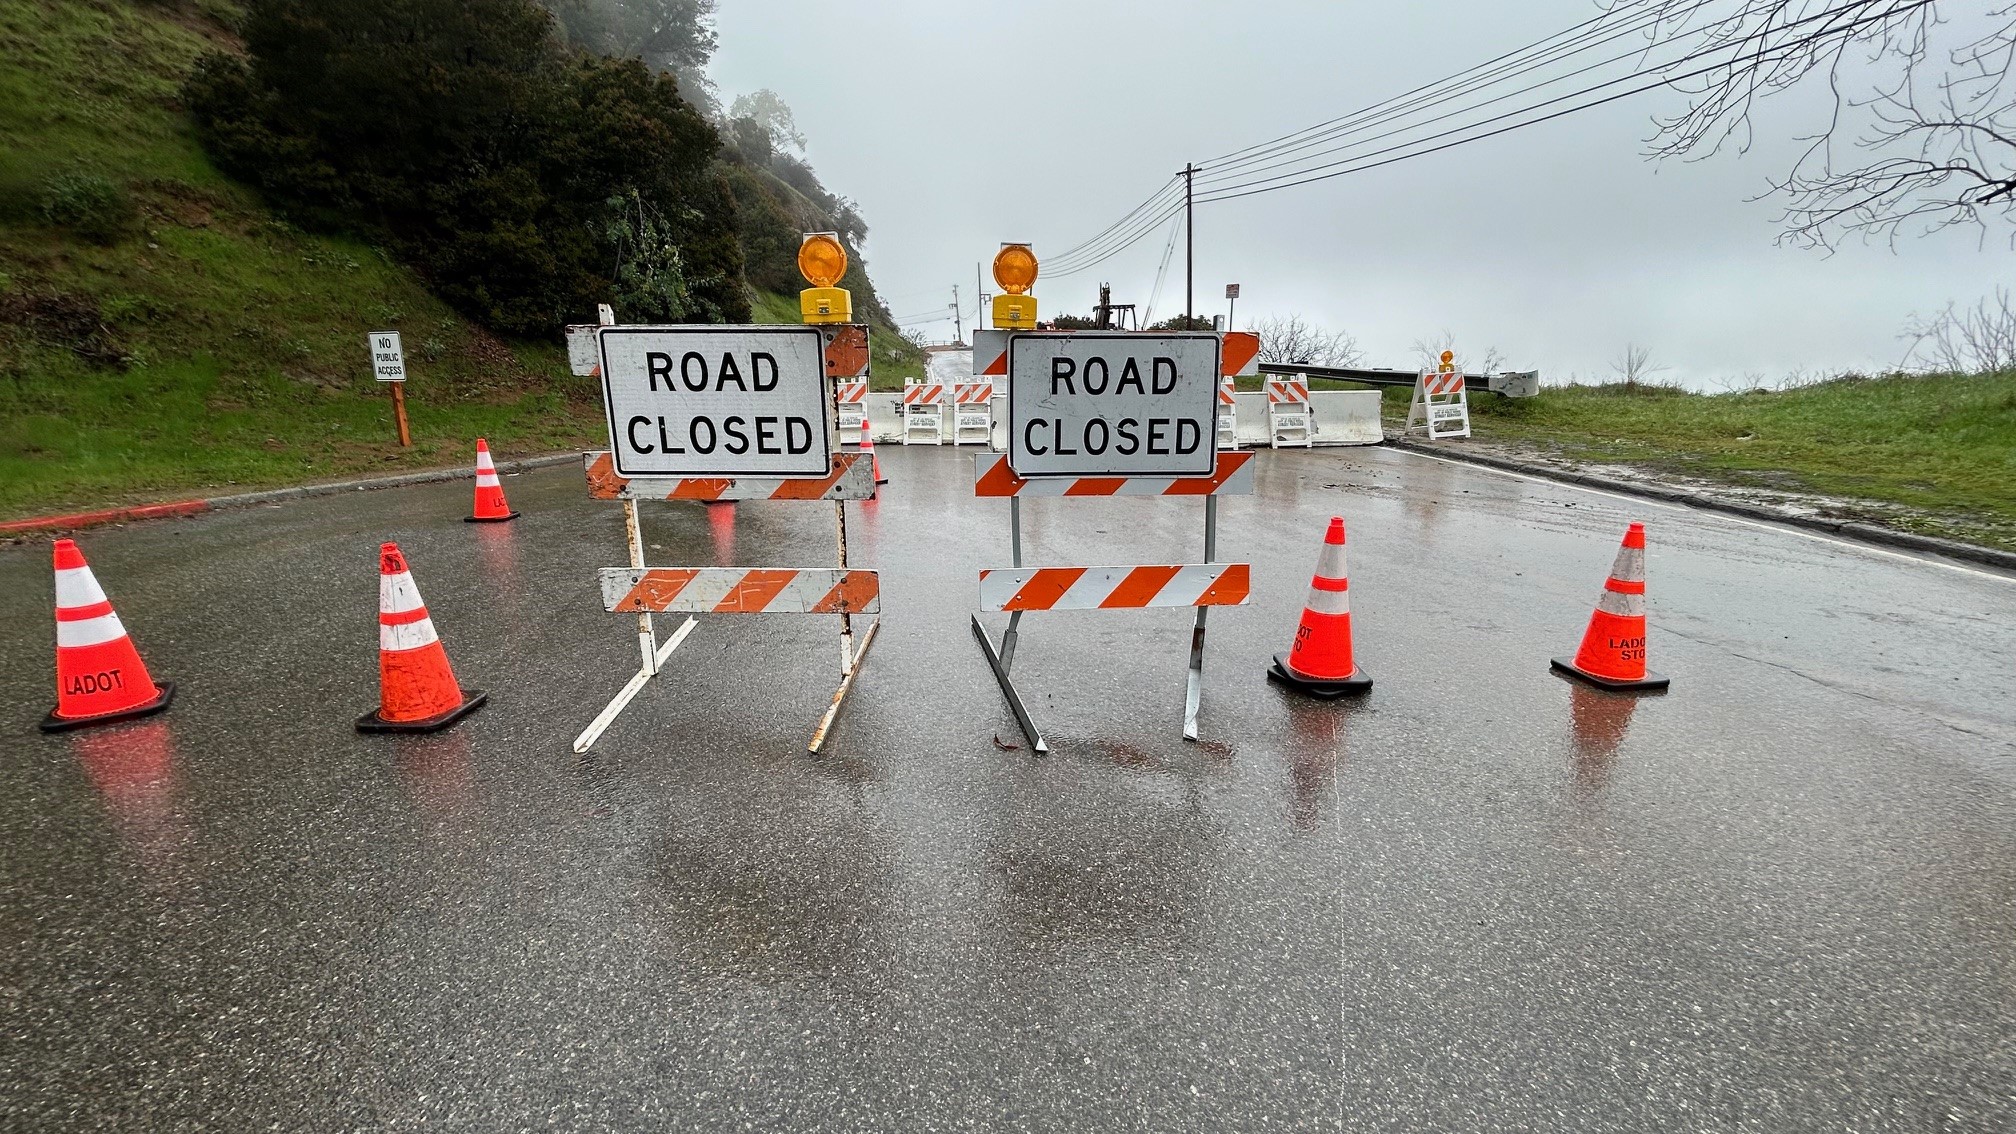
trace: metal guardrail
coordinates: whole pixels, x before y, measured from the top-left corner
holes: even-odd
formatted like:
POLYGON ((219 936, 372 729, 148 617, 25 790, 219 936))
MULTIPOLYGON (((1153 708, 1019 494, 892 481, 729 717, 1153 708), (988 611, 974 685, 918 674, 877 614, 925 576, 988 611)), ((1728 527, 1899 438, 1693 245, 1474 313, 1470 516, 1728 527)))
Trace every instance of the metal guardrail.
MULTIPOLYGON (((1376 369, 1341 367, 1324 367, 1302 364, 1262 362, 1257 367, 1262 374, 1295 375, 1381 386, 1414 387, 1418 373, 1384 368, 1376 369)), ((1464 378, 1466 391, 1496 393, 1506 397, 1530 397, 1539 393, 1539 371, 1507 372, 1491 375, 1465 373, 1464 378)))

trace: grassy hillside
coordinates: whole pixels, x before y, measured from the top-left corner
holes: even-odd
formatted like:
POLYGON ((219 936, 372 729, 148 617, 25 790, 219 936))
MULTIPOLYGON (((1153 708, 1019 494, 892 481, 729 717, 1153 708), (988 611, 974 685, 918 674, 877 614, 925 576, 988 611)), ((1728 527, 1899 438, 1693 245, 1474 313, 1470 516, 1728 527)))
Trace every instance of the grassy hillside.
MULTIPOLYGON (((1474 436, 1552 457, 1587 463, 1618 463, 1766 492, 1813 493, 1858 502, 1829 511, 1908 530, 2016 549, 2016 373, 1974 375, 1850 377, 1787 390, 1700 395, 1669 387, 1612 385, 1551 388, 1531 399, 1472 398, 1474 436)), ((1405 416, 1406 390, 1387 393, 1388 428, 1397 431, 1405 416)))
MULTIPOLYGON (((0 9, 0 197, 0 518, 466 462, 478 434, 507 456, 603 443, 598 394, 590 381, 569 376, 559 342, 504 342, 459 318, 404 269, 365 243, 303 232, 278 219, 206 160, 177 98, 183 76, 198 54, 230 40, 227 0, 6 0, 0 9), (363 336, 372 329, 397 329, 407 345, 413 449, 397 447, 387 392, 370 378, 363 336)), ((877 378, 921 372, 921 356, 889 331, 877 335, 877 378)), ((796 322, 795 297, 758 296, 759 318, 796 322)))

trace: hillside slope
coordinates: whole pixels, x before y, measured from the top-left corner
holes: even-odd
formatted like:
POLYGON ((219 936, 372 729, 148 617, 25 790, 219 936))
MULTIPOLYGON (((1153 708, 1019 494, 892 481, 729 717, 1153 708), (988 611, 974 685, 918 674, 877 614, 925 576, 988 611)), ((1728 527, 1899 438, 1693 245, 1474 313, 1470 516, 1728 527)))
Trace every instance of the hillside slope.
MULTIPOLYGON (((506 455, 594 445, 604 441, 594 385, 567 375, 559 342, 505 342, 455 315, 409 272, 366 243, 302 231, 273 216, 252 193, 220 174, 206 158, 177 99, 183 77, 198 54, 230 41, 226 0, 143 3, 126 0, 14 0, 0 7, 0 97, 0 518, 464 462, 478 434, 506 455), (363 335, 373 329, 399 329, 408 353, 414 447, 397 447, 386 392, 369 378, 363 335)), ((796 319, 790 301, 758 295, 758 310, 796 319)))

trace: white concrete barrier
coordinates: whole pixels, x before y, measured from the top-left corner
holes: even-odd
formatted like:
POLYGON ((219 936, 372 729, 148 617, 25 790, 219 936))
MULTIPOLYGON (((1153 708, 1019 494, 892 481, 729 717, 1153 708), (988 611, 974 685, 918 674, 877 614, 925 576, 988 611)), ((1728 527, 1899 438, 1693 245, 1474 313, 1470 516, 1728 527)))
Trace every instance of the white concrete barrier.
MULTIPOLYGON (((1314 420, 1312 441, 1315 446, 1379 444, 1383 439, 1381 420, 1381 394, 1376 391, 1312 391, 1310 397, 1314 420)), ((1264 392, 1242 392, 1236 394, 1237 408, 1238 440, 1242 447, 1269 447, 1271 439, 1264 392)))

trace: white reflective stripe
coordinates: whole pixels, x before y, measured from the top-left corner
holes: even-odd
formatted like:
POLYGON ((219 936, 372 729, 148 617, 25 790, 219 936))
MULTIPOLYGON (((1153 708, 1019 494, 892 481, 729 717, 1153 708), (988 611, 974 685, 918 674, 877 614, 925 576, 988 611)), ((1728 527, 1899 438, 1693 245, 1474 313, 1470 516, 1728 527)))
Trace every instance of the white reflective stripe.
POLYGON ((1223 569, 1215 565, 1186 565, 1159 590, 1153 601, 1155 605, 1194 605, 1223 573, 1223 569))
POLYGON ((420 648, 436 643, 438 636, 430 618, 424 618, 416 622, 394 625, 380 624, 380 648, 384 651, 406 651, 420 648))
POLYGON ((479 470, 476 476, 476 484, 481 487, 498 487, 502 485, 497 474, 493 471, 483 471, 479 470))
POLYGON ((1646 613, 1645 597, 1641 594, 1621 593, 1606 589, 1600 593, 1596 606, 1599 611, 1619 616, 1632 617, 1644 617, 1646 613))
POLYGON ((61 608, 75 608, 91 606, 108 601, 106 596, 88 567, 80 567, 55 571, 56 607, 61 608))
POLYGON ((1346 556, 1346 544, 1331 544, 1326 541, 1323 546, 1315 572, 1316 576, 1333 580, 1341 580, 1348 579, 1346 556))
POLYGON ((1222 592, 1212 605, 1244 605, 1247 598, 1243 588, 1250 577, 1249 564, 1221 564, 1153 565, 1070 568, 1011 568, 983 570, 980 575, 980 605, 983 610, 1003 610, 1019 599, 1024 609, 1057 610, 1128 609, 1195 606, 1229 574, 1235 574, 1240 589, 1238 602, 1228 602, 1222 592), (1064 582, 1058 575, 1067 572, 1079 573, 1061 593, 1050 599, 1051 588, 1064 582), (1145 580, 1160 577, 1166 579, 1153 594, 1144 593, 1145 580), (1118 594, 1122 605, 1107 605, 1118 594), (1147 572, 1145 579, 1136 579, 1135 572, 1147 572))
POLYGON ((494 473, 494 464, 491 453, 487 450, 482 450, 477 453, 477 470, 479 474, 485 471, 494 473))
POLYGON ((79 647, 96 645, 117 640, 125 636, 126 632, 116 613, 107 613, 98 617, 79 621, 57 621, 57 643, 59 647, 79 647))
POLYGON ((1643 548, 1620 548, 1611 573, 1611 577, 1628 582, 1645 582, 1645 553, 1643 548))
POLYGON ((381 575, 380 613, 401 613, 421 609, 424 605, 410 572, 400 572, 392 575, 381 575))
POLYGON ((1344 615, 1350 613, 1348 590, 1331 591, 1312 586, 1305 606, 1309 611, 1330 615, 1344 615))

